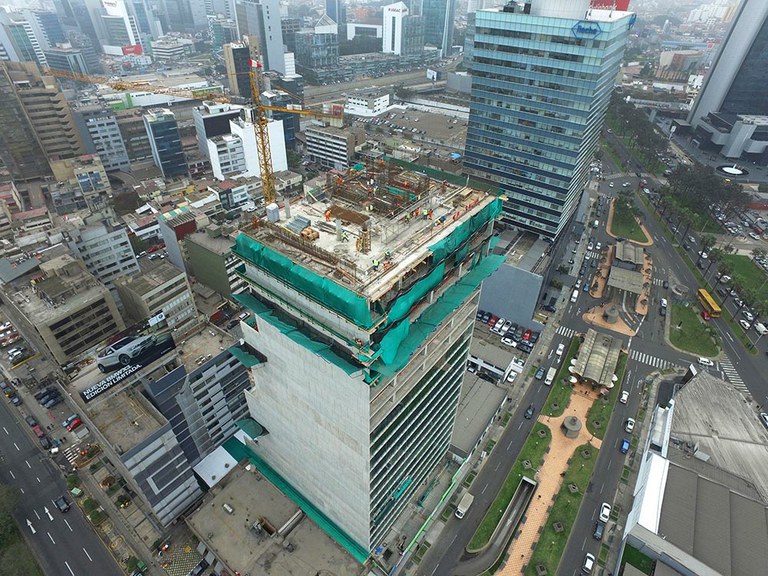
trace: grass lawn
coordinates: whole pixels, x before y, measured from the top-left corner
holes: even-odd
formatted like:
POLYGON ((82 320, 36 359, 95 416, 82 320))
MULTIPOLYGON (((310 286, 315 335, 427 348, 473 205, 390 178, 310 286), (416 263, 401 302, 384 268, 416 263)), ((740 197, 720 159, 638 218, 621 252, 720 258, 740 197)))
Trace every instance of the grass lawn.
POLYGON ((570 465, 565 474, 562 485, 550 512, 547 522, 542 530, 532 557, 525 570, 525 576, 537 576, 536 566, 540 564, 545 566, 549 574, 556 574, 559 563, 569 535, 579 509, 583 495, 586 491, 599 451, 587 443, 577 448, 572 457, 570 465), (575 484, 578 488, 577 493, 570 493, 569 484, 575 484), (558 521, 562 526, 562 531, 556 531, 554 525, 558 521), (582 455, 583 450, 588 450, 590 456, 586 458, 582 455))
POLYGON ((749 256, 732 254, 726 254, 722 256, 723 262, 726 262, 732 266, 733 270, 732 276, 741 278, 746 288, 755 291, 761 301, 768 301, 768 277, 765 271, 755 264, 749 256))
POLYGON ((614 209, 611 230, 614 235, 643 243, 649 240, 641 228, 632 212, 631 205, 628 201, 628 198, 623 196, 616 199, 614 203, 614 209))
POLYGON ((468 545, 468 550, 478 550, 487 544, 519 485, 523 475, 534 479, 535 470, 540 466, 551 442, 551 433, 545 425, 536 422, 517 459, 510 471, 502 487, 468 545), (524 460, 529 460, 533 466, 527 470, 523 465, 524 460), (543 430, 547 433, 543 438, 539 436, 539 430, 543 430))
POLYGON ((0 543, 0 574, 22 574, 25 576, 44 576, 31 551, 18 531, 14 530, 12 534, 5 538, 0 543))
POLYGON ((552 385, 546 401, 540 413, 552 416, 557 416, 562 415, 569 401, 571 395, 572 389, 568 381, 568 368, 571 360, 576 354, 580 345, 579 338, 573 338, 566 353, 565 353, 556 377, 552 385))
POLYGON ((622 352, 619 356, 615 373, 618 378, 616 384, 609 392, 607 396, 594 402, 588 413, 587 420, 587 429, 595 437, 602 439, 606 429, 618 395, 622 387, 627 359, 627 355, 622 352), (597 427, 594 422, 600 422, 597 427))
POLYGON ((679 304, 670 304, 670 322, 669 335, 671 343, 679 349, 702 356, 713 357, 719 353, 719 347, 713 338, 714 330, 700 318, 698 307, 679 304), (682 322, 681 328, 676 327, 682 322))
POLYGON ((622 560, 622 570, 624 564, 629 564, 640 570, 642 572, 650 576, 653 572, 655 562, 630 545, 627 545, 624 550, 622 560))

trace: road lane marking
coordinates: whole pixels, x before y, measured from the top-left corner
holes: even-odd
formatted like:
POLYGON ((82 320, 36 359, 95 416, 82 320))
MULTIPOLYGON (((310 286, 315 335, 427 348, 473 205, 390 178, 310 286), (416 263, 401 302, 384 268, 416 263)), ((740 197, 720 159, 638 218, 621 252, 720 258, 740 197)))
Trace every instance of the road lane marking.
POLYGON ((21 493, 24 494, 25 494, 25 492, 23 488, 19 488, 21 493))
POLYGON ((88 558, 91 562, 93 561, 86 549, 84 547, 82 548, 84 552, 88 558))
POLYGON ((34 512, 38 520, 42 519, 41 518, 37 511, 35 510, 34 512))
POLYGON ((75 576, 75 574, 69 565, 68 562, 65 561, 65 564, 72 576, 75 576))
POLYGON ((8 436, 9 434, 9 433, 6 427, 3 426, 3 429, 8 436))
POLYGON ((13 443, 15 447, 18 450, 16 451, 20 451, 20 449, 16 443, 15 442, 13 443))
POLYGON ((27 465, 29 469, 31 469, 31 465, 30 464, 26 459, 25 462, 27 465))
POLYGON ((71 532, 73 531, 72 527, 71 527, 66 519, 64 519, 64 521, 67 526, 71 532))
POLYGON ((39 484, 40 482, 41 484, 41 481, 39 477, 36 477, 36 478, 39 484))
POLYGON ((9 472, 10 476, 14 479, 16 479, 16 478, 12 471, 10 469, 9 472))
POLYGON ((521 422, 518 427, 518 431, 522 428, 523 422, 521 422))
POLYGON ((483 489, 481 493, 482 494, 484 494, 488 486, 488 484, 486 484, 483 489))
MULTIPOLYGON (((434 575, 436 572, 439 566, 439 562, 435 567, 431 574, 431 576, 435 576, 434 575)), ((72 575, 74 576, 74 574, 72 575)))
POLYGON ((47 534, 49 537, 49 538, 54 545, 57 543, 55 541, 49 532, 47 532, 47 534))
POLYGON ((511 440, 509 444, 508 443, 507 451, 510 451, 511 449, 511 447, 514 441, 514 440, 515 439, 511 440))

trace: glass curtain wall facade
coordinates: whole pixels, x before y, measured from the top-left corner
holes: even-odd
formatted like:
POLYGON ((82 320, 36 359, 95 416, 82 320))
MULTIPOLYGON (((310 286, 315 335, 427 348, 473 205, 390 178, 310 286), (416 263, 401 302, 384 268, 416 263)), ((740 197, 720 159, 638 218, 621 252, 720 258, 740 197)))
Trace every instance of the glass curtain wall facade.
POLYGON ((490 8, 472 14, 467 39, 468 64, 472 72, 471 100, 464 164, 466 174, 494 183, 507 198, 504 205, 503 221, 550 239, 558 236, 574 212, 587 181, 589 170, 634 15, 626 12, 592 11, 590 20, 545 17, 490 8))
POLYGON ((765 88, 768 83, 768 18, 766 18, 737 74, 724 100, 720 111, 725 113, 757 115, 768 116, 768 100, 765 93, 765 88))
POLYGON ((455 0, 423 0, 422 9, 422 15, 424 19, 425 25, 424 39, 425 43, 433 45, 442 50, 442 56, 447 57, 450 53, 453 41, 454 22, 455 12, 455 0))

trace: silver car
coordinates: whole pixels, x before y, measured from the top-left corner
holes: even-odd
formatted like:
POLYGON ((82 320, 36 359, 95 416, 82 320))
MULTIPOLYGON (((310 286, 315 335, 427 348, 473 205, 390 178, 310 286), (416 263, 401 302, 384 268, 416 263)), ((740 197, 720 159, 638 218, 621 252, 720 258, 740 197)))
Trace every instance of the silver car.
POLYGON ((125 337, 117 341, 98 353, 97 358, 97 365, 100 371, 107 372, 110 368, 122 365, 128 365, 134 359, 154 344, 156 339, 154 335, 134 337, 125 337))

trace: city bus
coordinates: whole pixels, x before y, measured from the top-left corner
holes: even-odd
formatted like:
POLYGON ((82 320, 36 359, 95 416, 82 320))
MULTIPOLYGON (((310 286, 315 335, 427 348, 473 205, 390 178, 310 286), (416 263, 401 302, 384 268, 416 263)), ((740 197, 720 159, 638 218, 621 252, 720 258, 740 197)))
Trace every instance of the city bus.
POLYGON ((702 288, 697 291, 697 298, 704 310, 708 312, 711 317, 715 318, 721 316, 721 309, 720 307, 708 292, 708 291, 702 288))

